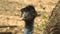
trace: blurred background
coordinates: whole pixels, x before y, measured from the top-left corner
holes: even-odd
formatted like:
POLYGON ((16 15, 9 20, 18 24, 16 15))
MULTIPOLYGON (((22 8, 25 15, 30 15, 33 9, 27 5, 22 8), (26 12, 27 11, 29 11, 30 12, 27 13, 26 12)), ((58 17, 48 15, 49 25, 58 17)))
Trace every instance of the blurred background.
POLYGON ((0 29, 0 32, 12 32, 14 34, 23 34, 24 32, 24 26, 25 24, 23 20, 21 20, 20 13, 21 15, 20 9, 28 5, 34 5, 35 9, 40 16, 37 16, 35 20, 34 27, 34 33, 32 34, 42 34, 42 31, 46 24, 48 20, 49 16, 50 16, 53 9, 56 5, 56 3, 59 1, 57 0, 0 0, 0 27, 2 26, 17 26, 19 27, 15 27, 11 28, 13 27, 9 27, 3 28, 5 27, 1 28, 0 29))

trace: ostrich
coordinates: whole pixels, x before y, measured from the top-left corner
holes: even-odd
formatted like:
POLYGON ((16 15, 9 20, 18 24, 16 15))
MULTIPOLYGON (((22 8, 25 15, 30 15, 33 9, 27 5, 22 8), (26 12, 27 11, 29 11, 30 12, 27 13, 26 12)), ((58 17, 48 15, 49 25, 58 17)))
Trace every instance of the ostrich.
POLYGON ((25 23, 25 27, 24 34, 32 34, 33 32, 33 26, 34 28, 33 24, 34 26, 34 20, 37 15, 37 11, 36 13, 34 6, 30 5, 27 6, 21 9, 21 17, 23 21, 24 19, 25 23))

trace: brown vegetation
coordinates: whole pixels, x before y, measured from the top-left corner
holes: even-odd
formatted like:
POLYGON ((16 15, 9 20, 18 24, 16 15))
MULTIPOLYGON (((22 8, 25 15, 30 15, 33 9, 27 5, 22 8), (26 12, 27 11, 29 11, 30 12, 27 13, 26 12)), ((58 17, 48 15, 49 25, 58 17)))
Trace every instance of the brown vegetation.
POLYGON ((11 26, 9 25, 15 26, 19 26, 16 28, 10 28, 8 27, 4 29, 5 28, 0 28, 0 32, 7 32, 12 31, 14 34, 17 33, 18 34, 23 34, 24 30, 23 31, 24 27, 24 21, 21 20, 20 15, 20 11, 19 10, 24 7, 30 4, 34 5, 35 8, 38 14, 41 14, 41 16, 36 17, 35 21, 34 30, 34 34, 40 34, 44 26, 46 21, 47 21, 48 18, 47 18, 50 14, 52 10, 55 6, 58 0, 0 0, 0 26, 4 25, 5 26, 11 26), (42 25, 41 26, 41 24, 42 24, 42 25), (19 32, 20 33, 18 33, 18 32, 19 32), (15 33, 14 33, 14 32, 15 32, 15 33))

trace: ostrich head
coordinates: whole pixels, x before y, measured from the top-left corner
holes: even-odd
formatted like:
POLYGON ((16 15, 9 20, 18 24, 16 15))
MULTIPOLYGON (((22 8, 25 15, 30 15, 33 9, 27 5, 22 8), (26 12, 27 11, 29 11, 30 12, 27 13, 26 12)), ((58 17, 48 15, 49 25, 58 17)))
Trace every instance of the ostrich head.
POLYGON ((30 20, 35 20, 33 19, 37 16, 37 12, 35 10, 34 6, 30 5, 27 6, 21 9, 21 15, 22 19, 26 21, 27 19, 27 21, 30 20))

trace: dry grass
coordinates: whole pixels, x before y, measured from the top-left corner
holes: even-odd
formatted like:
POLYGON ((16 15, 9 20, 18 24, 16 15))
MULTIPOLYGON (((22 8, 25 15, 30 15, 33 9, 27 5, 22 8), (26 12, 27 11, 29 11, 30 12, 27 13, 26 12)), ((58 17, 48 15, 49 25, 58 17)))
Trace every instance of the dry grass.
POLYGON ((42 31, 44 26, 45 26, 45 25, 47 21, 48 17, 55 6, 58 0, 0 0, 0 26, 4 25, 5 26, 11 26, 9 25, 15 26, 15 25, 19 27, 15 28, 10 28, 8 27, 4 29, 5 28, 0 28, 0 32, 7 32, 12 31, 13 33, 13 34, 17 34, 16 33, 19 34, 23 34, 24 30, 24 20, 23 22, 20 18, 20 11, 19 10, 24 7, 30 4, 33 5, 34 5, 35 8, 38 14, 42 15, 37 17, 36 17, 34 25, 34 34, 41 34, 42 31), (14 33, 14 32, 15 32, 15 33, 14 33))

